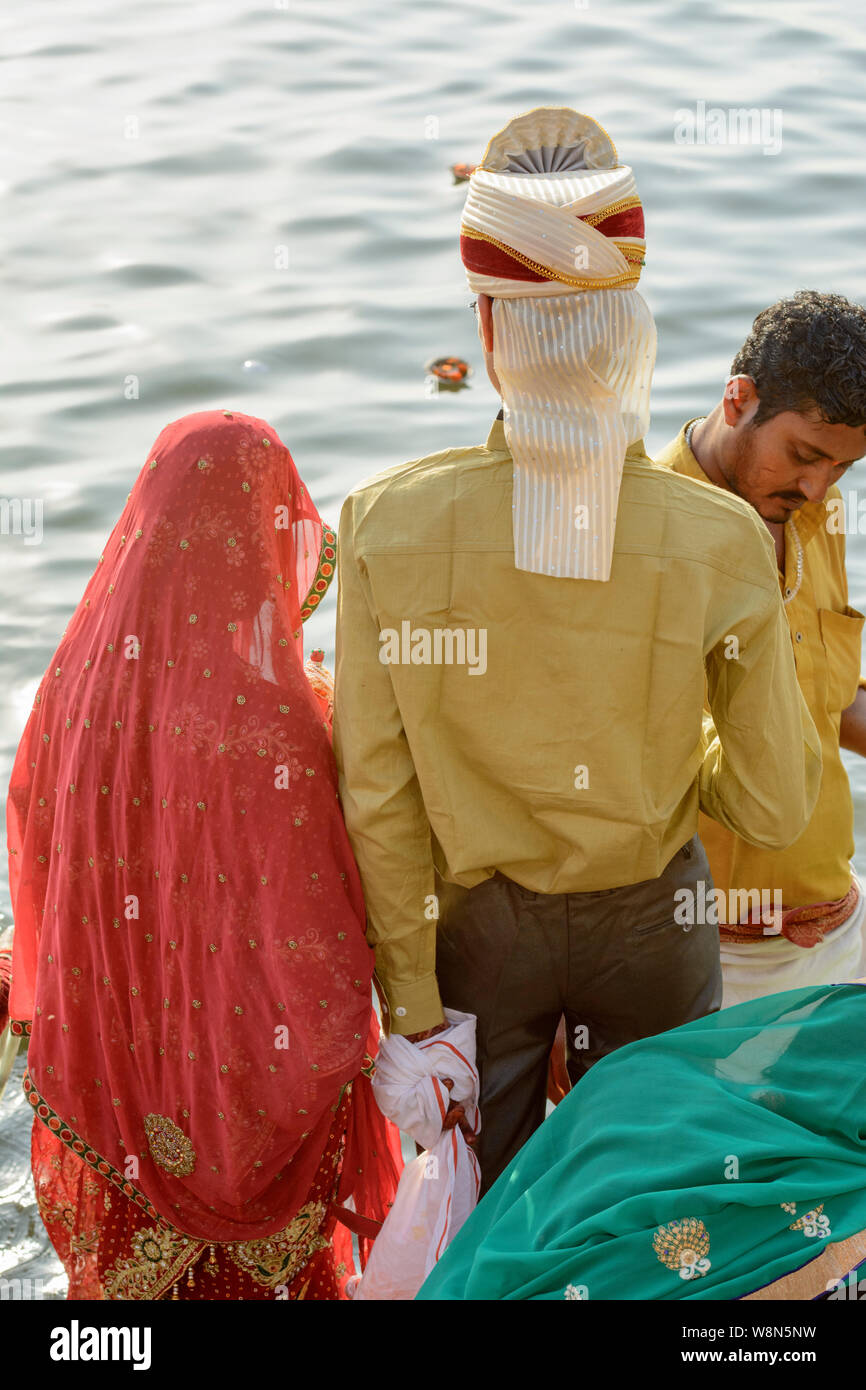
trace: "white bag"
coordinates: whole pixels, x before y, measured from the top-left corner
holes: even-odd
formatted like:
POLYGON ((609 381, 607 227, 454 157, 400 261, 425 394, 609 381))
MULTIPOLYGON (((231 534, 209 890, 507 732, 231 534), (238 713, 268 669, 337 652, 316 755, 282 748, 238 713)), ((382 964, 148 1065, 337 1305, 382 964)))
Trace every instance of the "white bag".
POLYGON ((472 1131, 480 1132, 478 1108, 479 1080, 475 1062, 475 1016, 445 1009, 450 1028, 417 1044, 395 1034, 381 1040, 372 1086, 381 1111, 427 1150, 404 1168, 393 1205, 373 1245, 364 1273, 351 1292, 355 1300, 412 1300, 450 1242, 476 1205, 480 1184, 478 1160, 458 1127, 443 1131, 441 1126, 451 1100, 462 1103, 472 1131), (441 1081, 445 1076, 455 1082, 451 1092, 441 1081))

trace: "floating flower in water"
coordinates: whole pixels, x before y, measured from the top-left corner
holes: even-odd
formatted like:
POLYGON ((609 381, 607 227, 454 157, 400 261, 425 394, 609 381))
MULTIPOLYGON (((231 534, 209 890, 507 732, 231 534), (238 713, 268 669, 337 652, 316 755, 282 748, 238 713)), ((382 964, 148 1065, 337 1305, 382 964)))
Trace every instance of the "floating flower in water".
POLYGON ((472 374, 472 369, 466 361, 455 356, 447 356, 431 360, 426 365, 425 369, 428 374, 436 379, 439 388, 453 391, 462 389, 467 383, 467 378, 472 374))

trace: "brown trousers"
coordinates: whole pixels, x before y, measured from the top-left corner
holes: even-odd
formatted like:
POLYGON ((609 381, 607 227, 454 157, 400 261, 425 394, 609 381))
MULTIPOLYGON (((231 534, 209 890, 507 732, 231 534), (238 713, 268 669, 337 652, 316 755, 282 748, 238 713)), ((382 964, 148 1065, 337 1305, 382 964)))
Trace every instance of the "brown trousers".
POLYGON ((548 1062, 560 1018, 565 1016, 568 1072, 573 1086, 597 1060, 623 1045, 707 1015, 720 1007, 722 991, 718 929, 704 924, 685 927, 674 921, 676 889, 713 886, 706 855, 697 835, 678 851, 658 879, 596 892, 545 894, 529 891, 498 873, 470 890, 438 878, 437 974, 443 1005, 476 1015, 480 1095, 481 1130, 477 1149, 485 1192, 545 1118, 548 1062))

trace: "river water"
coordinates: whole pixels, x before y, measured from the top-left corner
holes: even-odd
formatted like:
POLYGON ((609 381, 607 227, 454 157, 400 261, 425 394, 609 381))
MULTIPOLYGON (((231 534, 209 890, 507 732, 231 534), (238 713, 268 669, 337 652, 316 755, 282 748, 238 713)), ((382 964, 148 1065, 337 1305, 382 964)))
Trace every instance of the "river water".
MULTIPOLYGON (((854 0, 729 0, 720 8, 695 0, 478 0, 421 5, 408 0, 150 1, 120 6, 110 0, 9 0, 0 18, 4 319, 0 456, 3 496, 43 500, 43 540, 0 533, 0 786, 5 790, 14 750, 39 679, 153 440, 166 422, 196 409, 232 407, 267 418, 284 437, 323 515, 335 524, 344 494, 372 472, 440 448, 484 440, 498 403, 485 379, 456 244, 464 187, 452 184, 450 164, 478 161, 488 138, 514 114, 538 104, 570 104, 599 118, 636 172, 647 218, 648 255, 641 288, 657 318, 660 344, 649 451, 715 403, 734 352, 758 309, 799 287, 816 287, 863 299, 863 82, 866 24, 854 0), (424 382, 427 359, 457 353, 476 366, 469 390, 431 395, 424 382), (761 112, 750 143, 740 143, 731 112, 744 107, 761 112)), ((20 1090, 21 1057, 0 1107, 0 1273, 41 1279, 44 1296, 62 1296, 65 1283, 38 1219, 27 1168, 29 1109, 20 1090)), ((866 767, 848 757, 855 794, 859 871, 866 874, 866 767)), ((851 604, 866 608, 866 537, 849 538, 851 604)), ((308 625, 308 641, 333 657, 334 592, 308 625)), ((0 879, 0 929, 10 918, 5 876, 0 879)))

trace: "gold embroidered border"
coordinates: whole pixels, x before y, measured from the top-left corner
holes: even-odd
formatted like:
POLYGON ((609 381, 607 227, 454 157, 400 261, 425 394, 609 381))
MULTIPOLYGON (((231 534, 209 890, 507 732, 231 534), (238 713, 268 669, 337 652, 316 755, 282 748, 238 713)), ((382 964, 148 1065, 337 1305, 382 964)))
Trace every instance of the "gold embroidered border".
POLYGON ((327 1213, 328 1203, 308 1203, 287 1226, 272 1236, 244 1242, 208 1241, 185 1235, 162 1216, 147 1197, 65 1123, 36 1088, 29 1074, 25 1072, 23 1087, 37 1118, 92 1168, 145 1211, 157 1223, 155 1229, 137 1231, 133 1237, 133 1250, 150 1240, 159 1246, 167 1265, 150 1281, 142 1277, 162 1263, 143 1256, 137 1263, 132 1259, 120 1260, 105 1273, 105 1288, 122 1291, 125 1299, 156 1300, 165 1295, 210 1244, 223 1249, 240 1269, 261 1284, 271 1287, 295 1277, 313 1255, 332 1243, 318 1234, 327 1213), (280 1268, 267 1269, 267 1255, 278 1256, 280 1268))
POLYGON ((170 1227, 159 1227, 136 1231, 132 1239, 133 1256, 117 1260, 105 1273, 103 1282, 106 1299, 126 1301, 156 1301, 164 1296, 206 1249, 209 1243, 182 1236, 170 1227), (146 1245, 155 1246, 159 1252, 158 1260, 143 1252, 146 1245))
POLYGON ((327 1214, 327 1202, 315 1201, 305 1205, 285 1228, 268 1237, 239 1242, 224 1243, 225 1252, 238 1268, 257 1283, 269 1289, 290 1283, 315 1253, 328 1247, 331 1242, 320 1234, 320 1228, 327 1214))
POLYGON ((601 222, 631 208, 642 206, 640 198, 635 195, 620 200, 603 208, 598 212, 585 215, 579 219, 594 227, 601 222))
POLYGON ((331 527, 323 525, 322 545, 321 546, 317 571, 314 577, 301 609, 301 619, 305 622, 319 604, 324 596, 333 578, 335 571, 337 536, 331 527))
POLYGON ((118 1188, 127 1197, 134 1202, 156 1221, 169 1225, 145 1195, 116 1168, 83 1140, 80 1135, 67 1124, 62 1119, 36 1088, 27 1070, 23 1082, 24 1091, 37 1117, 68 1147, 104 1178, 118 1188))
POLYGON ((615 240, 614 244, 624 257, 628 260, 642 267, 645 263, 645 253, 642 247, 630 243, 615 240))
POLYGON ((461 229, 461 234, 472 239, 482 240, 494 245, 527 267, 548 279, 567 284, 579 289, 590 290, 612 289, 624 285, 637 283, 640 277, 640 266, 636 265, 617 275, 595 280, 568 275, 534 261, 518 252, 504 243, 486 234, 479 232, 464 225, 461 229))

